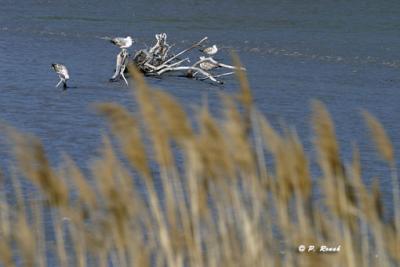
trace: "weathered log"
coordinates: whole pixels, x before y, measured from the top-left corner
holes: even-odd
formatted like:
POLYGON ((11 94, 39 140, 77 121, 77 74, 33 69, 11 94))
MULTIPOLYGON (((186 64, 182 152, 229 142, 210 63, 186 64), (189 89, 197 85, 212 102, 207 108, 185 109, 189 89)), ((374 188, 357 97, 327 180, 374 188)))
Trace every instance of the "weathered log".
POLYGON ((131 59, 132 63, 143 73, 146 75, 160 76, 168 72, 184 72, 186 77, 195 78, 199 74, 205 77, 197 78, 200 80, 210 79, 212 81, 221 84, 223 82, 215 78, 233 74, 233 72, 228 72, 216 75, 210 73, 209 71, 215 68, 220 68, 236 69, 236 67, 219 62, 211 57, 206 57, 202 56, 197 62, 190 66, 184 66, 183 63, 190 62, 190 58, 179 59, 180 56, 194 48, 199 46, 209 38, 206 37, 188 47, 175 55, 169 55, 169 52, 172 46, 167 43, 167 36, 165 33, 155 34, 156 43, 148 49, 144 49, 137 51, 131 59))
POLYGON ((168 67, 161 70, 156 73, 159 75, 161 75, 166 72, 175 71, 186 71, 186 76, 190 77, 192 75, 189 75, 195 71, 202 74, 209 79, 214 82, 216 82, 220 84, 224 83, 223 82, 216 79, 209 73, 197 67, 185 66, 182 66, 178 67, 168 67))
POLYGON ((143 49, 136 52, 132 59, 132 63, 141 71, 145 73, 153 70, 152 69, 152 68, 145 64, 152 60, 152 56, 151 55, 146 49, 143 49))

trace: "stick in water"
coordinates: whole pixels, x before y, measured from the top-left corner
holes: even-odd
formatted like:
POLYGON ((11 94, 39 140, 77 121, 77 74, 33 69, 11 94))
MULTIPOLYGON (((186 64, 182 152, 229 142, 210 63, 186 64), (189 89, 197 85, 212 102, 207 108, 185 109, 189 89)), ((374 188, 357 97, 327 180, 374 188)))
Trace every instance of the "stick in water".
POLYGON ((196 47, 197 47, 203 42, 209 38, 207 37, 205 37, 198 42, 194 44, 190 47, 184 50, 167 60, 161 65, 157 67, 157 70, 161 69, 166 66, 166 64, 174 59, 196 47))

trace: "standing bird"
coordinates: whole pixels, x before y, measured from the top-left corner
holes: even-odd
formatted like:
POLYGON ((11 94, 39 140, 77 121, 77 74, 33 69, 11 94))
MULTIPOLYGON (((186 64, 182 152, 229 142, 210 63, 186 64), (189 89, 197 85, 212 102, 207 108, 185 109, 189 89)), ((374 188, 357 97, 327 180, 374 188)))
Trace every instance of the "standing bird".
POLYGON ((213 46, 205 48, 206 49, 200 49, 200 51, 208 55, 209 56, 215 55, 218 51, 218 49, 216 45, 214 44, 213 46))
POLYGON ((127 85, 128 85, 128 83, 124 75, 124 72, 126 68, 128 61, 128 57, 129 55, 126 49, 122 49, 120 53, 118 53, 116 61, 116 67, 114 75, 111 77, 110 81, 116 81, 118 77, 122 77, 127 85))
POLYGON ((67 80, 69 79, 69 75, 68 70, 65 66, 61 64, 54 63, 53 62, 52 67, 54 70, 59 76, 60 80, 56 86, 57 88, 62 82, 63 84, 63 89, 66 90, 67 88, 67 80))
POLYGON ((204 70, 207 71, 220 67, 221 66, 217 63, 219 62, 209 60, 202 56, 201 55, 200 60, 199 67, 204 70))
POLYGON ((119 37, 112 38, 110 41, 112 41, 110 42, 116 45, 122 49, 125 49, 131 47, 133 43, 133 39, 129 36, 125 37, 127 38, 119 37))

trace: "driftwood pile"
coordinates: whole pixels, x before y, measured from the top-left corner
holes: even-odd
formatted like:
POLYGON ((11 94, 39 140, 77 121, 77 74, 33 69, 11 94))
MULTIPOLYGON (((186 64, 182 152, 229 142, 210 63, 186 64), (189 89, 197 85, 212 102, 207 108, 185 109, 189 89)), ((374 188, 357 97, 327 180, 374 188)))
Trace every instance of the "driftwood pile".
POLYGON ((144 75, 151 76, 160 76, 167 73, 174 72, 189 78, 194 78, 200 80, 209 80, 220 84, 224 83, 216 78, 233 74, 233 71, 218 73, 214 71, 219 68, 234 70, 236 67, 216 61, 210 54, 206 57, 202 56, 195 63, 191 64, 189 57, 182 58, 183 55, 193 49, 203 47, 203 43, 209 38, 205 37, 189 47, 175 54, 171 52, 172 46, 167 43, 167 34, 165 33, 155 34, 156 42, 152 47, 146 49, 142 49, 131 55, 123 48, 117 56, 116 68, 115 72, 110 81, 116 81, 121 78, 128 84, 124 74, 129 63, 133 63, 144 75))

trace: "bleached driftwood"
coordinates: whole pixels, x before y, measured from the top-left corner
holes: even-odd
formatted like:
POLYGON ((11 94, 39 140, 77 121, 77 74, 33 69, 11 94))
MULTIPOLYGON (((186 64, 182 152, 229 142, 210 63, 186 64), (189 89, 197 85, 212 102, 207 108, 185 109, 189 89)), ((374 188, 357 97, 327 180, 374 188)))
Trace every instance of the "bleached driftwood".
MULTIPOLYGON (((231 69, 238 69, 234 66, 228 65, 217 61, 211 57, 207 57, 201 56, 199 60, 191 66, 194 67, 200 65, 204 62, 208 62, 215 66, 215 68, 219 67, 231 69)), ((247 70, 243 67, 242 67, 239 69, 245 70, 247 70)))
POLYGON ((147 74, 156 73, 160 70, 174 66, 178 66, 184 62, 189 60, 188 58, 169 64, 168 63, 172 62, 178 59, 179 56, 194 48, 198 46, 208 38, 206 37, 204 38, 190 47, 182 51, 175 55, 170 57, 168 54, 171 46, 166 42, 167 35, 164 33, 156 34, 156 44, 148 50, 144 49, 138 51, 133 58, 133 63, 142 71, 147 74))
MULTIPOLYGON (((219 68, 236 69, 236 67, 219 62, 211 57, 202 57, 192 65, 186 66, 184 64, 185 62, 190 63, 189 56, 181 60, 179 57, 191 50, 202 45, 202 43, 208 39, 208 37, 203 38, 189 47, 176 54, 170 54, 172 45, 167 44, 167 33, 160 33, 155 35, 156 41, 154 45, 148 49, 142 49, 136 52, 132 58, 129 58, 137 68, 146 75, 160 76, 168 72, 183 72, 186 77, 195 78, 198 74, 203 76, 197 79, 202 80, 208 79, 214 82, 222 84, 222 81, 215 78, 233 74, 233 72, 228 72, 220 74, 213 74, 210 72, 214 69, 219 68)), ((117 78, 118 74, 116 69, 113 79, 117 78)))
MULTIPOLYGON (((204 71, 208 73, 215 78, 234 74, 234 72, 228 72, 220 74, 214 75, 212 75, 208 72, 210 71, 217 68, 238 69, 234 66, 228 65, 217 61, 211 57, 207 57, 201 56, 199 60, 192 65, 192 69, 198 66, 204 71)), ((204 80, 209 79, 209 76, 207 76, 199 78, 199 80, 204 80)), ((192 74, 193 77, 197 76, 198 73, 202 74, 205 72, 196 72, 192 74)), ((239 69, 245 70, 247 70, 246 69, 242 67, 239 69)))
POLYGON ((163 63, 159 68, 159 69, 168 63, 177 58, 181 55, 201 45, 201 43, 202 43, 208 39, 208 37, 205 37, 198 42, 194 44, 190 47, 180 52, 174 56, 163 63))
MULTIPOLYGON (((213 76, 215 78, 217 78, 225 76, 234 74, 236 72, 228 72, 224 73, 213 76)), ((205 80, 209 78, 207 77, 201 77, 203 78, 199 78, 199 80, 205 80)))

